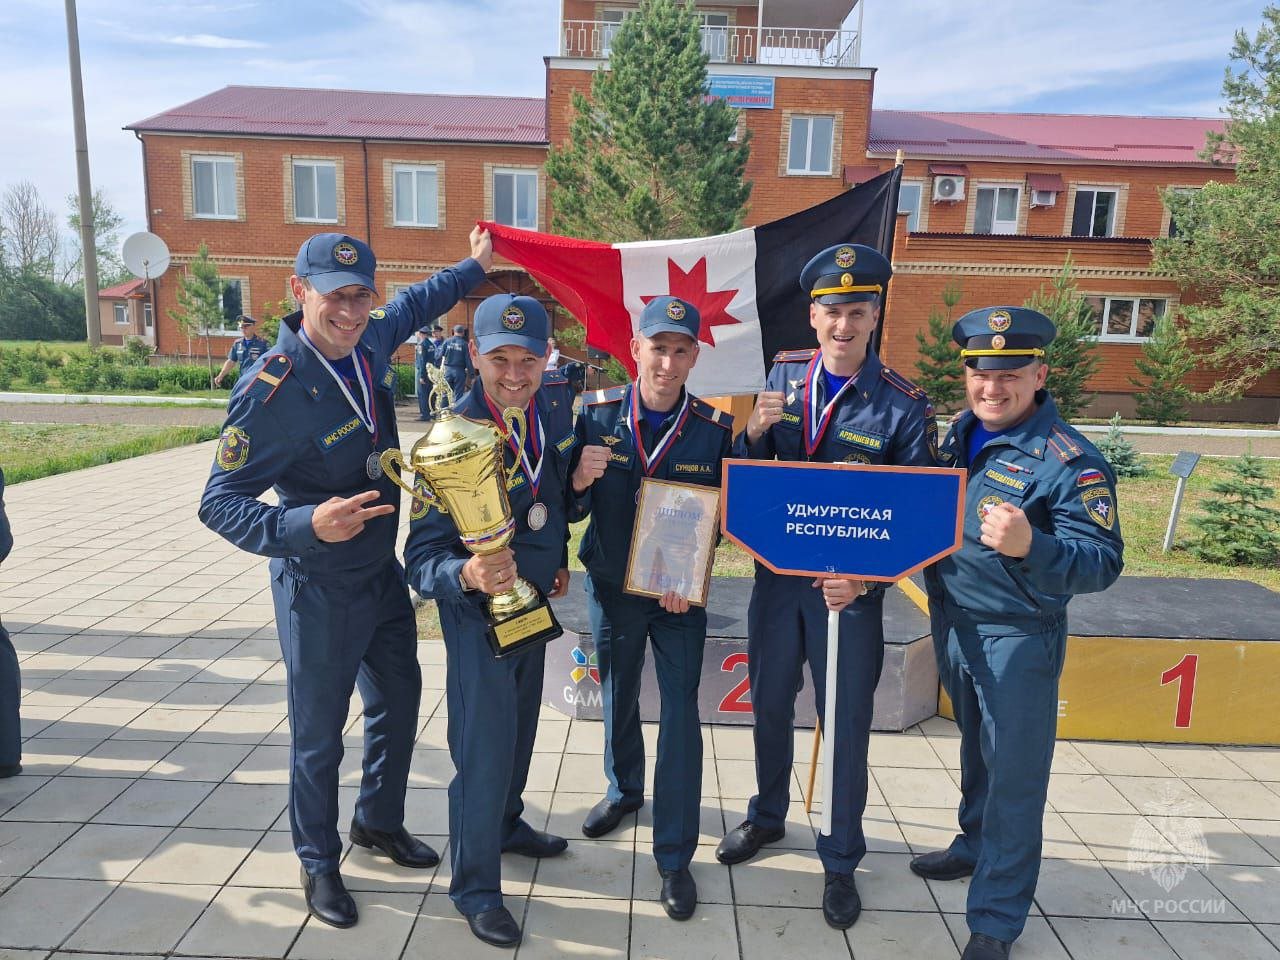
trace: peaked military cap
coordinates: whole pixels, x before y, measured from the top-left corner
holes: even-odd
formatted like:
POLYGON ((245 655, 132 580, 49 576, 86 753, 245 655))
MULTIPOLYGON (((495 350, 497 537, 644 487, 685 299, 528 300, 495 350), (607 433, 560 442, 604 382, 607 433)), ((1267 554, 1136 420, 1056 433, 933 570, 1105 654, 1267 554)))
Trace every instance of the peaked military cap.
POLYGON ((861 244, 849 243, 830 247, 813 257, 801 271, 800 285, 816 303, 828 304, 874 301, 882 296, 892 272, 891 264, 878 250, 861 244))
POLYGON ((543 355, 546 351, 550 327, 548 315, 541 303, 532 297, 507 294, 498 294, 486 298, 476 309, 473 326, 477 349, 483 354, 502 346, 511 345, 523 347, 538 355, 543 355))
POLYGON ((376 260, 372 250, 364 241, 348 235, 336 233, 315 234, 302 244, 295 262, 295 274, 301 278, 306 278, 319 293, 327 294, 343 286, 360 285, 376 291, 374 283, 376 260))
POLYGON ((684 300, 673 296, 658 296, 648 302, 641 313, 638 326, 639 333, 646 337, 651 337, 663 332, 683 334, 697 341, 700 327, 700 314, 696 307, 684 300))
POLYGON ((968 367, 984 370, 1017 369, 1045 356, 1045 347, 1056 337, 1056 327, 1046 315, 1030 308, 1010 306, 994 306, 973 310, 963 315, 953 326, 952 335, 955 342, 961 346, 961 357, 968 367))

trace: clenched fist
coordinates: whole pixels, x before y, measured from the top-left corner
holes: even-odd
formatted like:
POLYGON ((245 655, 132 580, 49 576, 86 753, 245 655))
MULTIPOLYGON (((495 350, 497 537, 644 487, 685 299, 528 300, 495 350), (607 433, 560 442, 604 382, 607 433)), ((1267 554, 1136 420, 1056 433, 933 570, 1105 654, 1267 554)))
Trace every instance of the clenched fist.
POLYGON ((985 514, 981 526, 981 542, 1005 556, 1018 559, 1025 558, 1029 553, 1032 542, 1032 528, 1024 512, 1019 508, 1007 502, 1003 502, 993 507, 985 514))
POLYGON ((755 443, 773 425, 780 421, 784 405, 784 396, 782 392, 776 391, 764 391, 757 395, 756 404, 747 422, 746 430, 748 441, 755 443))
POLYGON ((572 485, 575 493, 581 494, 603 475, 610 458, 609 448, 601 445, 586 445, 582 449, 579 461, 572 477, 572 485))

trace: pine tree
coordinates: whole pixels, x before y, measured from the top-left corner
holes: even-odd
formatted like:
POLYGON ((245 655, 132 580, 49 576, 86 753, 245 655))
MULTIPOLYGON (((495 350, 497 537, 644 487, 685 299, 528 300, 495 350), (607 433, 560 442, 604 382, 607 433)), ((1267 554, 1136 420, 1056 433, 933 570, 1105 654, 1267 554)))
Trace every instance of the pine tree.
POLYGON ((1190 391, 1183 381, 1195 365, 1195 359, 1171 317, 1167 314, 1157 320, 1150 338, 1142 345, 1142 356, 1135 360, 1135 366, 1146 379, 1129 378, 1129 382, 1139 389, 1135 395, 1137 413, 1140 418, 1150 419, 1161 425, 1175 423, 1185 416, 1190 391))
POLYGON ((178 309, 171 309, 166 313, 178 326, 182 333, 190 339, 204 336, 211 383, 214 373, 212 355, 207 331, 220 326, 223 320, 221 302, 222 286, 217 265, 210 259, 207 244, 202 242, 179 282, 177 293, 178 309))
POLYGON ((1201 537, 1192 547, 1193 553, 1202 560, 1227 565, 1268 565, 1280 559, 1280 510, 1265 504, 1275 496, 1275 489, 1266 483, 1268 477, 1262 461, 1250 452, 1231 462, 1232 476, 1212 484, 1210 489, 1216 496, 1204 499, 1201 506, 1204 513, 1192 518, 1192 524, 1201 531, 1201 537))
POLYGON ((1045 361, 1050 367, 1047 386, 1062 418, 1068 420, 1079 416, 1092 398, 1085 391, 1086 384, 1096 372, 1099 362, 1096 352, 1096 341, 1085 301, 1078 293, 1072 277, 1072 260, 1069 254, 1060 273, 1047 288, 1043 286, 1024 305, 1045 314, 1055 324, 1057 331, 1055 339, 1046 349, 1045 361))
POLYGON ((919 356, 915 364, 918 375, 916 381, 925 391, 936 408, 941 412, 952 412, 959 407, 964 397, 962 365, 958 346, 952 338, 953 313, 962 296, 959 282, 950 282, 942 289, 941 298, 944 309, 934 306, 930 311, 927 336, 922 330, 915 333, 919 356))
POLYGON ((1118 411, 1109 422, 1110 430, 1095 446, 1112 467, 1117 477, 1137 477, 1145 474, 1147 469, 1134 445, 1127 439, 1121 430, 1121 418, 1118 411))

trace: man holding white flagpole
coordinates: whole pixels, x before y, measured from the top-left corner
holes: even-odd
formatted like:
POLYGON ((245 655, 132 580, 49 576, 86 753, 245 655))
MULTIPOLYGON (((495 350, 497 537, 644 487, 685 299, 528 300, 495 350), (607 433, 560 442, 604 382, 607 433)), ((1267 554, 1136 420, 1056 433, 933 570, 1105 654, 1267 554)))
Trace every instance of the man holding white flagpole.
MULTIPOLYGON (((827 689, 832 693, 831 721, 825 722, 825 830, 816 844, 826 875, 822 907, 827 924, 842 930, 854 925, 862 909, 852 874, 867 850, 861 823, 867 792, 867 756, 874 694, 883 660, 882 588, 847 579, 814 579, 776 574, 758 563, 748 613, 748 648, 758 791, 750 802, 746 820, 724 837, 715 854, 723 864, 741 863, 784 836, 792 774, 794 705, 804 662, 808 661, 820 717, 824 715, 827 689)), ((893 268, 876 249, 858 244, 843 244, 826 249, 807 263, 799 281, 811 298, 810 321, 820 348, 779 352, 735 452, 757 459, 936 466, 936 422, 925 392, 882 364, 868 343, 879 321, 884 290, 893 268)))

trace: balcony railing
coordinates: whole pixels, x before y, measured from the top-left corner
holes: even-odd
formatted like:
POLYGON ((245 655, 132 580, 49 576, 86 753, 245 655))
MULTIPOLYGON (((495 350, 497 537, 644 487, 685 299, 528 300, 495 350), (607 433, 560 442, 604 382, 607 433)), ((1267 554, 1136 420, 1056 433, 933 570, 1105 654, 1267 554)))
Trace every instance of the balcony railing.
MULTIPOLYGON (((808 67, 859 67, 858 31, 788 27, 704 26, 701 30, 703 49, 713 64, 754 64, 808 67)), ((603 59, 609 56, 613 38, 622 26, 619 22, 571 20, 564 22, 560 56, 576 58, 603 59)))

